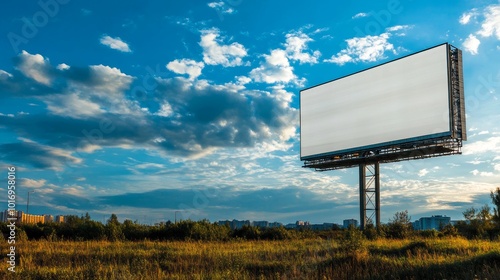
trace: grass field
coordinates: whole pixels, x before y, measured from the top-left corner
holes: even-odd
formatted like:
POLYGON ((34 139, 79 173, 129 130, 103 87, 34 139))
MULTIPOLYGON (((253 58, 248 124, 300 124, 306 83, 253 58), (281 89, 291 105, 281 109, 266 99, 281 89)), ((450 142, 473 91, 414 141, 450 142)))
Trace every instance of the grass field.
POLYGON ((2 256, 0 279, 182 279, 491 279, 500 279, 500 242, 468 240, 459 238, 395 240, 381 239, 373 241, 362 241, 354 247, 346 245, 345 241, 315 239, 279 241, 184 242, 109 242, 105 241, 67 242, 27 241, 16 245, 18 261, 15 273, 8 272, 7 257, 8 242, 1 242, 2 256))

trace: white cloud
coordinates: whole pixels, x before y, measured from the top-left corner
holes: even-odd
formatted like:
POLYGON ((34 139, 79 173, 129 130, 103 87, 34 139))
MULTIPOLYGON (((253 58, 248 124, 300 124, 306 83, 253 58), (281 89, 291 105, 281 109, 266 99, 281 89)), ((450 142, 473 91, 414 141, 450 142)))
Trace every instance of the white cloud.
POLYGON ((476 169, 470 172, 471 173, 475 176, 479 176, 478 175, 482 177, 490 177, 495 175, 491 172, 480 172, 480 171, 476 169))
POLYGON ((111 67, 100 64, 101 65, 94 65, 90 66, 91 74, 95 77, 93 86, 91 87, 95 90, 103 92, 106 94, 110 94, 123 93, 123 91, 129 88, 131 83, 134 78, 124 73, 119 69, 114 67, 111 67))
POLYGON ((247 84, 251 82, 251 78, 244 76, 238 76, 237 78, 236 76, 237 84, 242 85, 243 85, 247 84))
POLYGON ((495 164, 494 167, 495 172, 496 171, 500 171, 500 164, 495 164))
POLYGON ((113 38, 107 35, 103 35, 100 39, 100 43, 111 48, 112 49, 118 50, 122 52, 131 52, 131 49, 130 49, 128 44, 123 41, 122 40, 121 38, 117 37, 113 38))
POLYGON ((491 137, 483 141, 478 141, 464 145, 463 150, 463 154, 466 155, 475 155, 479 154, 486 153, 500 154, 500 137, 491 137))
POLYGON ((476 159, 472 161, 471 161, 466 162, 474 165, 477 165, 482 163, 484 162, 477 159, 476 159))
POLYGON ((325 60, 325 62, 336 63, 334 64, 342 65, 348 62, 371 62, 379 60, 385 58, 384 54, 387 51, 391 51, 395 52, 394 46, 388 42, 388 38, 390 37, 390 33, 384 33, 378 36, 368 36, 359 38, 357 37, 350 39, 346 40, 347 44, 347 48, 342 50, 338 53, 330 58, 325 60))
POLYGON ((243 58, 247 55, 247 51, 243 45, 236 42, 228 45, 224 45, 220 44, 221 40, 217 38, 221 35, 220 34, 219 30, 214 28, 215 29, 204 30, 200 32, 202 33, 201 38, 200 45, 203 49, 203 59, 206 64, 213 65, 221 65, 225 67, 239 66, 243 64, 243 58))
POLYGON ((176 59, 176 60, 169 62, 166 66, 166 68, 178 74, 186 74, 188 75, 190 80, 193 80, 200 76, 203 68, 204 68, 204 63, 202 62, 197 62, 193 60, 189 59, 184 59, 180 60, 176 59))
POLYGON ((64 63, 60 64, 56 67, 58 70, 62 70, 61 71, 70 69, 70 66, 64 63))
POLYGON ((167 102, 165 101, 160 107, 160 108, 156 114, 156 115, 164 117, 168 117, 172 115, 173 114, 173 110, 171 105, 167 102))
POLYGON ((24 187, 31 188, 39 188, 45 185, 46 181, 45 179, 35 180, 36 179, 23 178, 25 179, 21 179, 21 183, 20 185, 24 187))
POLYGON ((47 104, 47 108, 52 114, 64 116, 69 116, 75 118, 84 118, 99 115, 105 112, 99 104, 80 98, 78 94, 74 94, 54 95, 47 96, 42 100, 47 104))
POLYGON ((354 19, 357 18, 360 18, 368 16, 368 14, 363 12, 361 12, 351 17, 354 19))
POLYGON ((429 172, 428 170, 424 168, 424 169, 419 170, 418 175, 420 177, 422 177, 428 174, 429 172))
POLYGON ((13 77, 13 75, 8 72, 5 71, 0 69, 0 80, 5 80, 13 77))
POLYGON ((313 41, 310 37, 302 32, 298 32, 296 33, 290 33, 286 35, 286 41, 285 45, 286 49, 289 59, 298 61, 302 64, 303 63, 307 63, 314 64, 318 62, 318 58, 322 54, 317 50, 311 53, 304 52, 307 50, 307 43, 313 41))
POLYGON ((50 65, 49 61, 42 56, 43 55, 37 54, 33 55, 23 50, 21 54, 18 55, 19 61, 19 65, 18 63, 17 69, 22 72, 25 76, 30 78, 42 84, 49 85, 51 84, 51 78, 49 74, 50 65))
POLYGON ((85 118, 99 115, 106 112, 122 114, 133 114, 141 109, 135 107, 133 102, 124 97, 124 92, 130 87, 133 77, 121 72, 120 69, 102 65, 93 65, 89 67, 89 74, 92 78, 88 81, 70 81, 68 89, 62 94, 55 94, 44 96, 42 99, 47 105, 48 110, 53 114, 78 118, 85 118))
POLYGON ((478 135, 482 135, 489 134, 489 131, 482 131, 477 134, 478 135))
POLYGON ((470 11, 462 14, 462 15, 459 20, 459 23, 463 25, 465 25, 469 23, 471 19, 471 18, 475 18, 478 14, 477 9, 473 9, 470 11))
POLYGON ((464 46, 465 50, 472 54, 472 55, 476 55, 478 52, 478 48, 480 44, 480 40, 475 36, 472 34, 471 33, 465 41, 464 41, 462 45, 464 46))
POLYGON ((411 27, 408 25, 397 25, 395 26, 394 26, 386 28, 387 33, 388 32, 391 32, 407 29, 411 27))
POLYGON ((500 5, 491 5, 485 9, 485 14, 484 12, 485 19, 483 23, 482 24, 481 28, 477 33, 482 36, 485 37, 489 37, 493 35, 495 35, 496 38, 500 40, 500 5))
POLYGON ((223 14, 232 14, 236 12, 234 8, 230 7, 227 6, 225 2, 221 1, 217 2, 212 2, 207 4, 209 7, 214 9, 219 12, 223 14))
POLYGON ((250 72, 250 76, 257 82, 263 82, 271 84, 274 83, 287 83, 291 82, 296 81, 297 77, 293 72, 293 67, 291 66, 287 57, 286 51, 280 49, 276 49, 271 51, 270 55, 263 55, 265 59, 265 62, 261 63, 260 67, 254 69, 250 72))

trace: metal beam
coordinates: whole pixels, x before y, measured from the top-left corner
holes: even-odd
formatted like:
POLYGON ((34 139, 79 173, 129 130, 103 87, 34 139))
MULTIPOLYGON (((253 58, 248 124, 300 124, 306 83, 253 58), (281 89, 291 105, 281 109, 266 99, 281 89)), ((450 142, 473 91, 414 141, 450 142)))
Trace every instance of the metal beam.
POLYGON ((359 169, 360 213, 360 228, 363 230, 369 223, 373 223, 377 228, 380 224, 380 173, 379 164, 380 163, 376 162, 372 164, 360 164, 359 169))

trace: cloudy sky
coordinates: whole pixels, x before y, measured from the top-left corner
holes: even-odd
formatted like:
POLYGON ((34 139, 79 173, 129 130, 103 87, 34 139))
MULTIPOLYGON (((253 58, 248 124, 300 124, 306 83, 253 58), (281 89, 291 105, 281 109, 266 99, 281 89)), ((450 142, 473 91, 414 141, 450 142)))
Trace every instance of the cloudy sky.
MULTIPOLYGON (((413 219, 439 213, 459 220, 467 207, 479 207, 489 202, 489 192, 500 185, 500 2, 496 1, 350 1, 326 1, 316 4, 299 1, 268 1, 228 0, 211 2, 189 1, 92 1, 44 0, 5 2, 0 12, 0 163, 6 181, 8 165, 17 167, 18 210, 25 210, 27 194, 30 190, 30 213, 77 214, 88 212, 98 221, 115 212, 121 220, 126 218, 151 223, 174 218, 176 210, 178 218, 219 220, 224 219, 270 220, 286 223, 307 219, 313 223, 338 222, 348 218, 359 219, 358 168, 319 173, 303 168, 299 156, 299 90, 446 42, 463 50, 468 139, 461 155, 381 165, 382 221, 386 222, 397 211, 408 210, 413 219)), ((5 183, 1 203, 7 208, 5 183)))

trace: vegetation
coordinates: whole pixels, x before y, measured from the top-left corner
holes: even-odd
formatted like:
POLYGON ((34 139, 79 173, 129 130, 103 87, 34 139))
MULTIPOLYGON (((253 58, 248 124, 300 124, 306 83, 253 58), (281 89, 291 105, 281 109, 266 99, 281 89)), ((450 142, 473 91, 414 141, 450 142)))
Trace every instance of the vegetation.
MULTIPOLYGON (((500 241, 470 240, 459 237, 436 238, 388 239, 366 240, 358 230, 352 229, 339 239, 300 239, 292 240, 208 241, 204 242, 192 241, 139 241, 135 242, 109 241, 68 241, 48 242, 43 240, 20 242, 17 247, 19 259, 15 274, 7 271, 7 263, 3 259, 0 265, 0 279, 206 279, 496 279, 500 273, 500 241)), ((4 253, 7 249, 7 242, 2 242, 0 247, 4 253)))
MULTIPOLYGON (((9 273, 6 253, 1 256, 0 279, 496 279, 500 273, 500 187, 490 194, 494 207, 469 208, 463 212, 465 220, 455 226, 447 225, 439 230, 413 231, 407 211, 397 212, 388 224, 376 228, 370 224, 362 231, 356 228, 313 231, 306 228, 291 230, 283 228, 260 228, 249 226, 234 230, 225 225, 220 225, 206 221, 183 221, 176 223, 168 222, 150 226, 127 220, 121 224, 114 213, 105 224, 92 220, 88 214, 82 217, 68 216, 65 223, 31 224, 19 225, 16 230, 16 273, 9 273)), ((1 252, 9 252, 9 245, 5 239, 9 230, 5 223, 0 223, 0 239, 4 239, 0 244, 1 252)))

